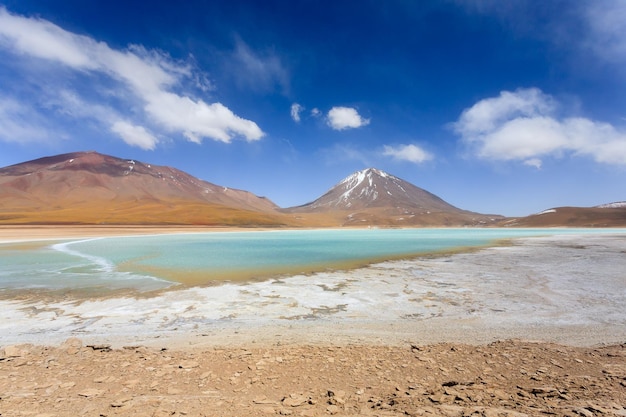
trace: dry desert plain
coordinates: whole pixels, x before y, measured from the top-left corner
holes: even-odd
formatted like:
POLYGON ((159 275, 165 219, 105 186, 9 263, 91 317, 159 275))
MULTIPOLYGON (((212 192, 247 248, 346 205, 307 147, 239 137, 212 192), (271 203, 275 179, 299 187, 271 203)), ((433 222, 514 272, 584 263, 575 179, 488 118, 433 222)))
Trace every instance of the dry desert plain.
MULTIPOLYGON (((0 341, 0 416, 324 416, 329 415, 432 416, 626 416, 626 275, 626 236, 584 236, 556 236, 515 240, 510 246, 484 249, 474 252, 383 263, 351 271, 334 271, 274 281, 273 301, 257 307, 253 292, 264 290, 263 283, 251 283, 233 299, 211 307, 201 303, 214 288, 173 289, 144 299, 127 297, 133 313, 126 317, 104 317, 111 303, 120 303, 119 299, 69 301, 43 298, 3 299, 0 341), (297 317, 285 318, 291 304, 320 294, 329 298, 359 293, 362 306, 329 311, 313 305, 297 317), (228 322, 205 321, 202 326, 187 326, 189 320, 210 316, 214 309, 234 309, 249 310, 228 322), (422 317, 402 316, 407 307, 418 308, 422 317), (101 317, 92 320, 97 309, 101 317)), ((0 242, 178 231, 182 229, 21 227, 0 229, 0 242)))

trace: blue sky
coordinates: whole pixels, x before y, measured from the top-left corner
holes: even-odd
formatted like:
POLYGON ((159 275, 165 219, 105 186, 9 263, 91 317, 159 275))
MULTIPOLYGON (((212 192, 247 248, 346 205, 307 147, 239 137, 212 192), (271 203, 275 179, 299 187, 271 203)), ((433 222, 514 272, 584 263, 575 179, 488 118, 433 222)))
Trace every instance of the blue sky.
POLYGON ((179 168, 204 180, 266 196, 283 207, 307 203, 356 170, 374 166, 416 184, 463 209, 514 216, 531 214, 557 205, 589 206, 626 199, 626 2, 620 0, 543 2, 514 0, 424 1, 396 0, 196 1, 0 0, 0 167, 58 153, 87 150, 179 168))

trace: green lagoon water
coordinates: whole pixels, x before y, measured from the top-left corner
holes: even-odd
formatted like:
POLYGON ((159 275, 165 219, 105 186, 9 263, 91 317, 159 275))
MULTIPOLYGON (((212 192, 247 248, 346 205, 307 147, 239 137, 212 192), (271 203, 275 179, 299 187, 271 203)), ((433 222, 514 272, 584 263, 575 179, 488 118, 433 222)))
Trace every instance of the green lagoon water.
POLYGON ((384 260, 493 244, 500 239, 558 234, 611 233, 625 233, 626 229, 369 229, 365 230, 309 230, 226 232, 98 238, 94 239, 62 241, 54 244, 28 245, 0 244, 0 293, 35 289, 55 291, 72 290, 78 291, 85 290, 103 292, 120 289, 132 289, 143 291, 165 288, 180 283, 195 285, 214 285, 229 280, 244 281, 276 276, 351 267, 384 260))

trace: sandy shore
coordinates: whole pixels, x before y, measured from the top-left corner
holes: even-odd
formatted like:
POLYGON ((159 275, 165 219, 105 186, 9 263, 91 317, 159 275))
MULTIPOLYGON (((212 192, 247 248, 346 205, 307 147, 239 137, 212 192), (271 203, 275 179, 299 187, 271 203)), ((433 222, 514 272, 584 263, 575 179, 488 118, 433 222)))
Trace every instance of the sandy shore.
MULTIPOLYGON (((103 225, 65 226, 43 225, 37 226, 27 225, 0 225, 0 243, 37 241, 42 240, 59 240, 77 238, 144 235, 180 233, 196 233, 212 231, 226 232, 229 231, 249 231, 252 229, 245 229, 218 227, 196 226, 131 226, 103 225)), ((263 229, 253 229, 256 230, 265 230, 263 229)))
MULTIPOLYGON (((61 297, 32 297, 0 300, 0 416, 134 415, 139 416, 191 415, 195 416, 342 415, 532 416, 537 415, 589 416, 600 415, 626 416, 626 250, 626 235, 564 235, 515 240, 511 246, 488 248, 475 252, 374 264, 366 268, 278 278, 252 283, 176 289, 141 297, 122 296, 78 301, 61 297)), ((154 229, 41 228, 13 233, 4 227, 0 232, 0 242, 160 232, 154 229)), ((195 231, 191 228, 168 229, 164 232, 195 231)))

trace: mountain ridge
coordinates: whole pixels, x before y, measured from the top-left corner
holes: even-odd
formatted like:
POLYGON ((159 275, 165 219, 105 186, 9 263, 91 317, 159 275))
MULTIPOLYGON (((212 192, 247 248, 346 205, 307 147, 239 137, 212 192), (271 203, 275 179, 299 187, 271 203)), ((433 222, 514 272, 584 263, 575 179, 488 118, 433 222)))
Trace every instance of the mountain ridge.
POLYGON ((592 207, 559 207, 524 217, 512 218, 463 210, 448 203, 439 197, 400 178, 375 168, 368 168, 355 172, 341 180, 320 197, 300 206, 281 208, 265 197, 260 197, 248 191, 221 186, 197 178, 179 169, 101 154, 92 150, 44 157, 0 168, 0 224, 102 224, 239 226, 244 227, 335 227, 339 226, 434 227, 446 226, 543 227, 565 226, 578 227, 626 227, 626 202, 620 201, 592 207))
MULTIPOLYGON (((193 190, 199 200, 214 202, 252 201, 255 197, 261 200, 257 204, 256 208, 274 209, 278 207, 267 198, 255 196, 251 192, 219 186, 192 176, 175 168, 144 163, 136 160, 120 158, 91 151, 85 152, 76 152, 41 158, 0 169, 0 176, 5 178, 9 176, 22 177, 13 184, 15 188, 24 191, 33 186, 37 186, 34 181, 28 181, 25 177, 38 174, 40 178, 47 172, 62 171, 83 171, 96 175, 75 186, 95 186, 106 187, 100 179, 100 174, 112 177, 125 177, 136 174, 144 175, 153 180, 166 182, 168 190, 172 196, 193 190)), ((144 192, 144 196, 150 195, 149 183, 144 183, 140 191, 144 192)), ((119 187, 118 192, 123 195, 127 190, 119 187)), ((5 185, 11 185, 11 181, 1 181, 5 185)), ((187 195, 194 195, 192 191, 187 195)))
POLYGON ((210 224, 212 216, 221 224, 238 224, 283 225, 276 212, 278 206, 265 197, 259 197, 249 192, 220 186, 201 180, 175 168, 150 164, 89 151, 69 153, 36 159, 0 169, 0 215, 7 223, 11 220, 27 222, 49 219, 53 222, 68 223, 157 223, 210 224))

